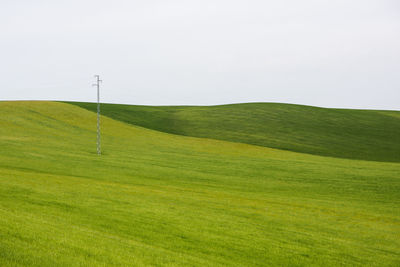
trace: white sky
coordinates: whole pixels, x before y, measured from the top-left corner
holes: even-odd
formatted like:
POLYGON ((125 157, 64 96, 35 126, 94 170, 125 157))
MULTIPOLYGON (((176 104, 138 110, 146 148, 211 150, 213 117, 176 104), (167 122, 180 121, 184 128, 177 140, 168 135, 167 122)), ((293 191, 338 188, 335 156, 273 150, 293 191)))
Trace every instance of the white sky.
POLYGON ((0 100, 56 100, 95 101, 95 88, 91 86, 94 74, 100 74, 103 80, 102 102, 161 105, 204 105, 245 102, 280 102, 332 107, 393 109, 400 110, 400 0, 281 0, 277 1, 255 0, 168 0, 64 0, 0 0, 0 100))

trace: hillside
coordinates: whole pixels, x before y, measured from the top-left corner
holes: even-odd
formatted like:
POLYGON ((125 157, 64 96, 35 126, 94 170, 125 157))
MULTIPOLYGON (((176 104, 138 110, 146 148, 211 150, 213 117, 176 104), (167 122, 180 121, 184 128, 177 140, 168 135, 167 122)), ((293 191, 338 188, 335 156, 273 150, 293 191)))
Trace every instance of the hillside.
MULTIPOLYGON (((400 162, 400 112, 390 111, 331 109, 288 104, 264 103, 252 103, 215 106, 145 106, 106 104, 102 104, 102 114, 111 118, 135 125, 164 132, 188 136, 209 138, 250 144, 311 154, 356 159, 377 161, 400 162)), ((92 111, 96 111, 96 104, 72 102, 70 103, 92 111)))
POLYGON ((238 143, 168 134, 136 126, 106 117, 102 117, 103 143, 104 155, 96 156, 96 114, 74 105, 56 102, 0 102, 0 266, 263 266, 398 266, 400 262, 400 178, 400 163, 392 163, 351 160, 309 155, 238 143))

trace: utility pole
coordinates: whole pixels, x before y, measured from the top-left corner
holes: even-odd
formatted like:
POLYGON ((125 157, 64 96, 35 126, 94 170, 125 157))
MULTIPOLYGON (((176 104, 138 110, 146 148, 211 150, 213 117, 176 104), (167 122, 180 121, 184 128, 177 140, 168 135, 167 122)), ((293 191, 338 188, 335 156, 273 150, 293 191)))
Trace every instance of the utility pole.
POLYGON ((101 142, 100 123, 100 84, 102 81, 101 79, 100 81, 100 76, 98 75, 93 76, 96 78, 96 84, 94 84, 92 85, 97 87, 97 154, 100 155, 101 155, 101 142))

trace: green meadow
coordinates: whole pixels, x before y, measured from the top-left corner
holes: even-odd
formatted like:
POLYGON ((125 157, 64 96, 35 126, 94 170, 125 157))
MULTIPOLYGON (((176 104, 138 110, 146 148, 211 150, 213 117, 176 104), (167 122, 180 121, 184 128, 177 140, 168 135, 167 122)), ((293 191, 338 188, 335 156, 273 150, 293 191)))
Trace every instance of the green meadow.
POLYGON ((0 102, 0 266, 400 266, 400 112, 328 109, 282 104, 247 104, 205 107, 156 107, 113 105, 102 105, 102 156, 96 155, 96 116, 93 104, 21 101, 17 102, 0 102))

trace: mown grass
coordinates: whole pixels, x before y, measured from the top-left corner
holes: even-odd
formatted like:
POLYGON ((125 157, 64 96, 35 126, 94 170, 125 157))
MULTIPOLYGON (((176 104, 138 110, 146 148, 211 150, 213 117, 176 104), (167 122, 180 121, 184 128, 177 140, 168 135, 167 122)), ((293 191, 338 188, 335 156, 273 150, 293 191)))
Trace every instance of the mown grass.
MULTIPOLYGON (((249 103, 217 106, 144 106, 106 104, 102 104, 102 113, 109 117, 136 125, 165 132, 189 136, 210 138, 251 144, 311 154, 366 160, 400 162, 400 112, 394 111, 331 109, 297 105, 272 103, 249 103)), ((96 104, 90 103, 71 102, 71 103, 92 111, 96 111, 96 104)))
POLYGON ((398 266, 400 262, 400 164, 342 159, 309 155, 244 144, 167 134, 131 125, 104 117, 102 121, 104 155, 95 155, 95 113, 68 104, 51 102, 0 102, 0 266, 266 266, 398 266))

